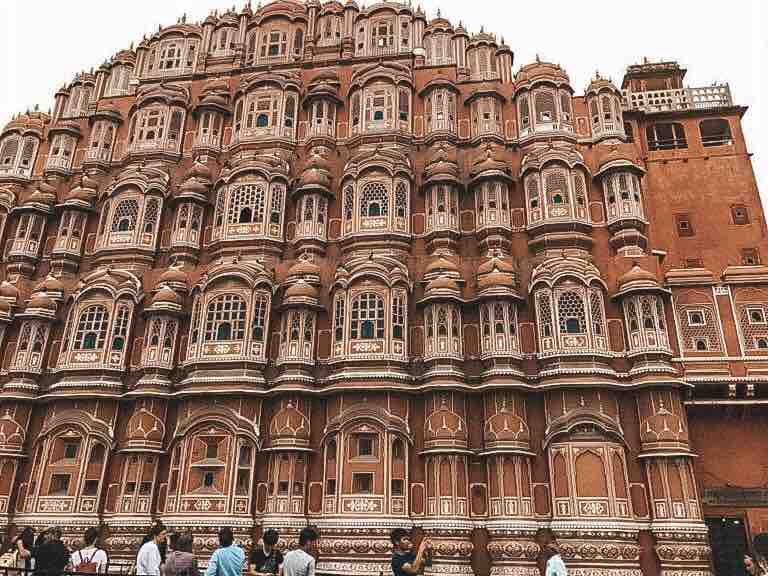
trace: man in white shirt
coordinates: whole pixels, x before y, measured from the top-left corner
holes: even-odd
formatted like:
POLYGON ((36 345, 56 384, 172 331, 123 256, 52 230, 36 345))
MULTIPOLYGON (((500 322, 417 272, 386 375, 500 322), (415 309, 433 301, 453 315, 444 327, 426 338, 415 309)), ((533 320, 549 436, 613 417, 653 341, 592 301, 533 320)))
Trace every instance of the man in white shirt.
POLYGON ((165 541, 167 534, 167 529, 160 523, 156 523, 151 529, 149 535, 149 540, 143 544, 138 553, 136 561, 136 576, 160 576, 160 569, 162 562, 159 545, 165 541))
POLYGON ((545 528, 541 528, 536 532, 535 539, 540 549, 540 553, 538 558, 537 563, 541 576, 567 576, 567 569, 557 547, 555 535, 552 530, 545 528))
POLYGON ((109 560, 106 552, 98 546, 99 533, 99 529, 95 527, 89 527, 84 534, 84 547, 72 554, 70 558, 70 564, 72 572, 95 573, 103 574, 107 572, 109 560))
POLYGON ((281 569, 281 576, 315 576, 315 560, 314 556, 310 554, 314 549, 319 538, 317 531, 313 528, 309 527, 305 527, 301 532, 299 536, 299 547, 289 552, 285 555, 281 569))

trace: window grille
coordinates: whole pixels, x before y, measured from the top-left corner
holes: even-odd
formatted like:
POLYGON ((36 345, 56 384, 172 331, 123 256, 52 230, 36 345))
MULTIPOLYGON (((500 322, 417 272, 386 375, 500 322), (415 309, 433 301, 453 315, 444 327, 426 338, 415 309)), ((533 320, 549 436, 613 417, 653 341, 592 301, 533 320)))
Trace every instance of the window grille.
POLYGON ((105 306, 101 305, 93 305, 84 309, 80 314, 74 340, 74 350, 84 350, 103 349, 109 322, 109 314, 105 306))
POLYGON ((558 204, 569 204, 569 197, 567 179, 563 171, 559 170, 555 170, 548 173, 545 178, 546 193, 549 204, 555 205, 558 204))
POLYGON ((400 218, 407 218, 407 207, 408 199, 407 188, 405 183, 401 181, 397 185, 395 198, 396 212, 396 216, 400 218))
POLYGON ((405 309, 402 295, 398 294, 394 296, 392 310, 393 338, 400 340, 404 339, 405 323, 405 309))
POLYGON ((600 336, 604 334, 604 324, 602 300, 601 294, 598 289, 592 288, 590 291, 590 305, 593 335, 600 336))
POLYGON ((385 330, 384 302, 382 298, 375 294, 371 293, 366 293, 356 297, 353 302, 351 317, 351 338, 355 340, 360 339, 365 339, 384 338, 385 330))
POLYGON ((370 217, 387 216, 389 209, 388 204, 389 202, 388 193, 385 185, 379 182, 370 182, 364 186, 361 196, 360 209, 362 217, 370 217))
POLYGON ((127 305, 121 305, 118 309, 112 339, 112 350, 121 350, 125 349, 126 342, 128 331, 128 327, 130 311, 127 305))
POLYGON ((538 122, 545 123, 550 123, 556 121, 556 113, 554 95, 549 90, 541 90, 535 94, 535 102, 537 118, 538 122))
POLYGON ((115 207, 112 219, 112 224, 111 228, 112 232, 127 232, 135 230, 138 216, 139 206, 137 199, 125 199, 115 207))
POLYGON ((160 208, 159 200, 152 198, 148 200, 144 216, 144 232, 148 234, 153 234, 157 224, 160 208))
POLYGON ((584 307, 584 303, 580 295, 573 291, 569 291, 561 294, 558 301, 558 313, 560 334, 582 334, 586 332, 586 320, 584 307))
POLYGON ((552 336, 552 313, 550 297, 547 292, 540 292, 537 299, 537 307, 539 318, 539 333, 541 338, 548 338, 552 336))
POLYGON ((266 295, 256 295, 254 305, 254 314, 252 328, 252 337, 254 341, 262 342, 265 340, 266 328, 266 322, 268 301, 266 295))
POLYGON ((345 319, 345 309, 343 297, 337 297, 335 302, 334 321, 334 338, 336 342, 340 342, 343 340, 343 336, 345 319))
POLYGON ((272 184, 271 207, 271 212, 270 221, 274 224, 280 224, 282 216, 282 211, 283 199, 285 192, 284 186, 280 184, 272 184))
POLYGON ((228 215, 228 224, 247 223, 260 223, 264 221, 265 199, 265 193, 264 186, 260 184, 248 184, 238 186, 231 190, 231 196, 228 215))
POLYGON ((235 341, 245 339, 246 305, 241 296, 234 294, 223 294, 215 298, 208 304, 205 331, 205 341, 235 341))

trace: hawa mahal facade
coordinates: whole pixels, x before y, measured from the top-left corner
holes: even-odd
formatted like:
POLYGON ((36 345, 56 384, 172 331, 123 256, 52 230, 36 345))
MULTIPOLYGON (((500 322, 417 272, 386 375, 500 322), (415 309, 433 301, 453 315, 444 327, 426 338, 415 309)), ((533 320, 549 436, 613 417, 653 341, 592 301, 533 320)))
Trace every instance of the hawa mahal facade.
POLYGON ((538 60, 513 71, 513 52, 504 42, 400 3, 279 2, 209 15, 201 24, 180 20, 60 88, 51 113, 27 112, 12 119, 0 134, 0 344, 0 519, 10 535, 21 526, 60 525, 73 542, 86 526, 101 524, 112 555, 131 557, 152 520, 194 532, 201 557, 213 551, 217 527, 231 524, 245 544, 273 526, 288 547, 307 523, 321 529, 319 572, 354 576, 388 572, 390 529, 418 526, 436 545, 432 574, 536 575, 534 531, 551 526, 573 574, 701 576, 712 569, 706 516, 739 517, 753 533, 768 526, 759 504, 729 500, 727 487, 758 485, 762 469, 768 348, 768 270, 759 260, 766 249, 764 217, 740 123, 746 108, 733 104, 728 86, 684 87, 685 70, 673 61, 629 66, 620 87, 599 75, 577 96, 563 67, 538 60))

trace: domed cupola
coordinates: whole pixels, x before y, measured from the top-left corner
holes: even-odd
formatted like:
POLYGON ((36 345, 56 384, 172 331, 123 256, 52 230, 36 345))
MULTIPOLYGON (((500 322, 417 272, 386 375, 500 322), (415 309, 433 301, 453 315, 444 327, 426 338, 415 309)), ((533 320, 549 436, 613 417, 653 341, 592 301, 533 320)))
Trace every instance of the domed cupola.
MULTIPOLYGON (((335 71, 328 70, 320 72, 309 81, 306 94, 302 100, 302 107, 307 111, 309 118, 309 123, 307 131, 307 135, 312 145, 322 145, 330 147, 334 147, 336 143, 336 133, 337 115, 339 107, 343 106, 343 101, 339 94, 341 83, 339 78, 335 71)), ((331 19, 335 20, 335 16, 330 16, 331 19)))
POLYGON ((635 261, 630 269, 617 279, 618 291, 613 297, 620 303, 624 313, 625 324, 628 336, 628 343, 631 356, 641 360, 644 365, 649 360, 660 355, 668 355, 672 353, 669 342, 665 305, 665 301, 670 293, 668 289, 662 287, 654 273, 642 267, 639 261, 635 261))
POLYGON ((17 316, 21 321, 15 350, 8 368, 10 379, 3 387, 3 394, 24 397, 34 397, 40 390, 39 378, 44 368, 44 360, 53 324, 56 319, 58 304, 63 298, 63 286, 54 279, 46 279, 35 288, 24 308, 17 316), (50 286, 57 292, 50 295, 46 286, 50 286))
MULTIPOLYGON (((289 283, 285 284, 286 288, 283 294, 281 306, 281 324, 279 353, 277 365, 286 368, 278 378, 280 381, 311 378, 310 369, 314 362, 317 319, 317 314, 323 308, 320 304, 318 288, 307 280, 312 280, 312 274, 307 274, 307 278, 301 277, 289 283), (297 376, 296 369, 302 374, 297 376)), ((295 270, 292 277, 300 276, 295 270)))
POLYGON ((527 209, 527 229, 530 237, 529 246, 536 251, 558 250, 573 248, 589 251, 594 243, 591 234, 592 226, 589 209, 589 197, 588 184, 593 180, 582 155, 572 144, 563 142, 550 142, 545 145, 534 146, 522 157, 521 174, 527 209))
POLYGON ((145 318, 145 331, 141 351, 141 376, 132 393, 145 393, 153 390, 166 391, 171 387, 170 374, 175 366, 178 343, 180 336, 180 322, 185 313, 185 299, 188 289, 188 280, 185 273, 174 265, 162 274, 143 311, 145 318))
POLYGON ((327 242, 327 235, 329 204, 334 198, 332 177, 329 163, 321 148, 316 147, 311 150, 310 156, 304 166, 293 193, 296 207, 296 226, 293 242, 299 252, 313 252, 321 255, 325 253, 327 242))
POLYGON ((211 168, 202 162, 198 156, 194 161, 191 167, 187 170, 182 183, 171 198, 174 206, 174 212, 173 229, 171 237, 171 257, 182 262, 189 262, 193 264, 198 262, 203 230, 203 222, 205 211, 209 204, 209 193, 212 186, 213 174, 211 168))
POLYGON ((424 444, 425 452, 449 450, 466 450, 468 446, 468 432, 464 412, 452 403, 455 399, 449 394, 436 394, 429 399, 438 403, 426 419, 424 426, 424 444))
POLYGON ((475 196, 476 214, 476 231, 482 253, 494 248, 507 252, 510 247, 512 223, 511 218, 510 187, 514 180, 512 176, 509 164, 503 161, 497 149, 489 143, 483 152, 475 158, 470 171, 470 187, 475 196))
POLYGON ((442 143, 437 147, 425 166, 422 182, 422 190, 425 196, 426 218, 426 237, 428 250, 434 254, 450 254, 456 251, 457 243, 460 233, 460 197, 463 187, 455 150, 442 143))
POLYGON ((29 197, 20 204, 15 210, 18 219, 15 233, 8 256, 8 272, 29 276, 33 275, 40 257, 40 253, 46 239, 48 218, 53 214, 57 200, 56 188, 45 181, 41 181, 29 197))
POLYGON ((602 184, 608 227, 611 233, 611 246, 620 253, 627 255, 641 255, 647 247, 648 241, 645 235, 648 222, 645 216, 643 181, 645 170, 629 146, 600 146, 600 159, 599 170, 595 176, 602 184))
POLYGON ((610 79, 602 78, 598 72, 590 82, 585 93, 585 98, 589 114, 593 141, 614 143, 625 142, 627 137, 625 131, 622 113, 623 103, 623 97, 621 91, 614 85, 610 79))
POLYGON ((574 117, 572 103, 573 90, 570 85, 570 80, 566 72, 559 65, 542 61, 537 58, 536 62, 523 66, 515 76, 515 102, 518 115, 519 137, 522 146, 542 138, 549 139, 553 138, 564 139, 575 142, 574 117))
POLYGON ((56 207, 61 213, 56 241, 52 253, 52 270, 71 273, 77 272, 82 255, 85 239, 85 232, 89 216, 96 212, 96 206, 99 182, 87 173, 80 178, 79 183, 72 188, 66 196, 63 203, 56 207))
POLYGON ((423 309, 424 323, 424 340, 425 344, 424 359, 429 369, 424 377, 429 378, 441 371, 446 376, 445 370, 461 375, 461 367, 459 363, 463 363, 462 308, 465 302, 461 286, 464 282, 455 264, 443 257, 439 257, 431 262, 427 268, 423 281, 425 285, 423 298, 416 305, 423 309), (438 365, 443 367, 438 369, 438 365))
POLYGON ((31 112, 14 117, 0 132, 0 181, 24 183, 30 181, 35 165, 38 151, 46 129, 52 120, 50 116, 37 111, 31 112))
POLYGON ((7 327, 12 321, 14 317, 15 308, 18 302, 19 292, 17 288, 6 280, 0 281, 0 346, 4 345, 4 341, 7 327))
MULTIPOLYGON (((232 114, 230 89, 226 81, 220 80, 214 80, 207 83, 202 87, 199 101, 193 110, 193 117, 197 123, 197 127, 194 145, 194 149, 198 154, 205 153, 217 154, 221 147, 221 139, 223 135, 224 120, 232 114)), ((234 26, 231 30, 235 30, 234 26)))
POLYGON ((512 259, 498 252, 481 264, 477 270, 477 295, 479 303, 481 356, 486 363, 486 372, 489 377, 502 365, 506 365, 521 358, 521 348, 518 323, 519 308, 524 301, 519 292, 517 271, 512 259))

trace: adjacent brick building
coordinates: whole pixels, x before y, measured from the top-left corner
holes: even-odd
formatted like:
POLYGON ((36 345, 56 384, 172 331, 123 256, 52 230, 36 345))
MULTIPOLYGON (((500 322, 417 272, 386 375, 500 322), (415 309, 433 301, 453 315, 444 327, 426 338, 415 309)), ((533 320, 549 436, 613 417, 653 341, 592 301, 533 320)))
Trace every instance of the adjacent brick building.
POLYGON ((60 524, 72 540, 88 525, 104 524, 106 545, 115 556, 131 556, 152 519, 194 531, 199 555, 211 553, 219 525, 228 524, 248 543, 266 527, 278 527, 287 546, 303 525, 321 528, 320 571, 353 575, 386 573, 391 527, 416 525, 435 540, 434 574, 536 574, 534 531, 552 526, 575 575, 702 574, 710 572, 709 521, 718 563, 740 551, 720 541, 764 530, 765 412, 768 345, 768 268, 763 267, 765 221, 740 123, 746 108, 733 104, 728 86, 685 88, 684 71, 674 61, 630 66, 620 87, 599 75, 577 96, 564 69, 538 60, 513 71, 513 52, 504 42, 399 3, 280 2, 169 26, 57 91, 52 113, 28 112, 13 119, 0 134, 0 236, 3 241, 0 335, 3 350, 0 401, 0 513, 10 535, 18 526, 60 524))

